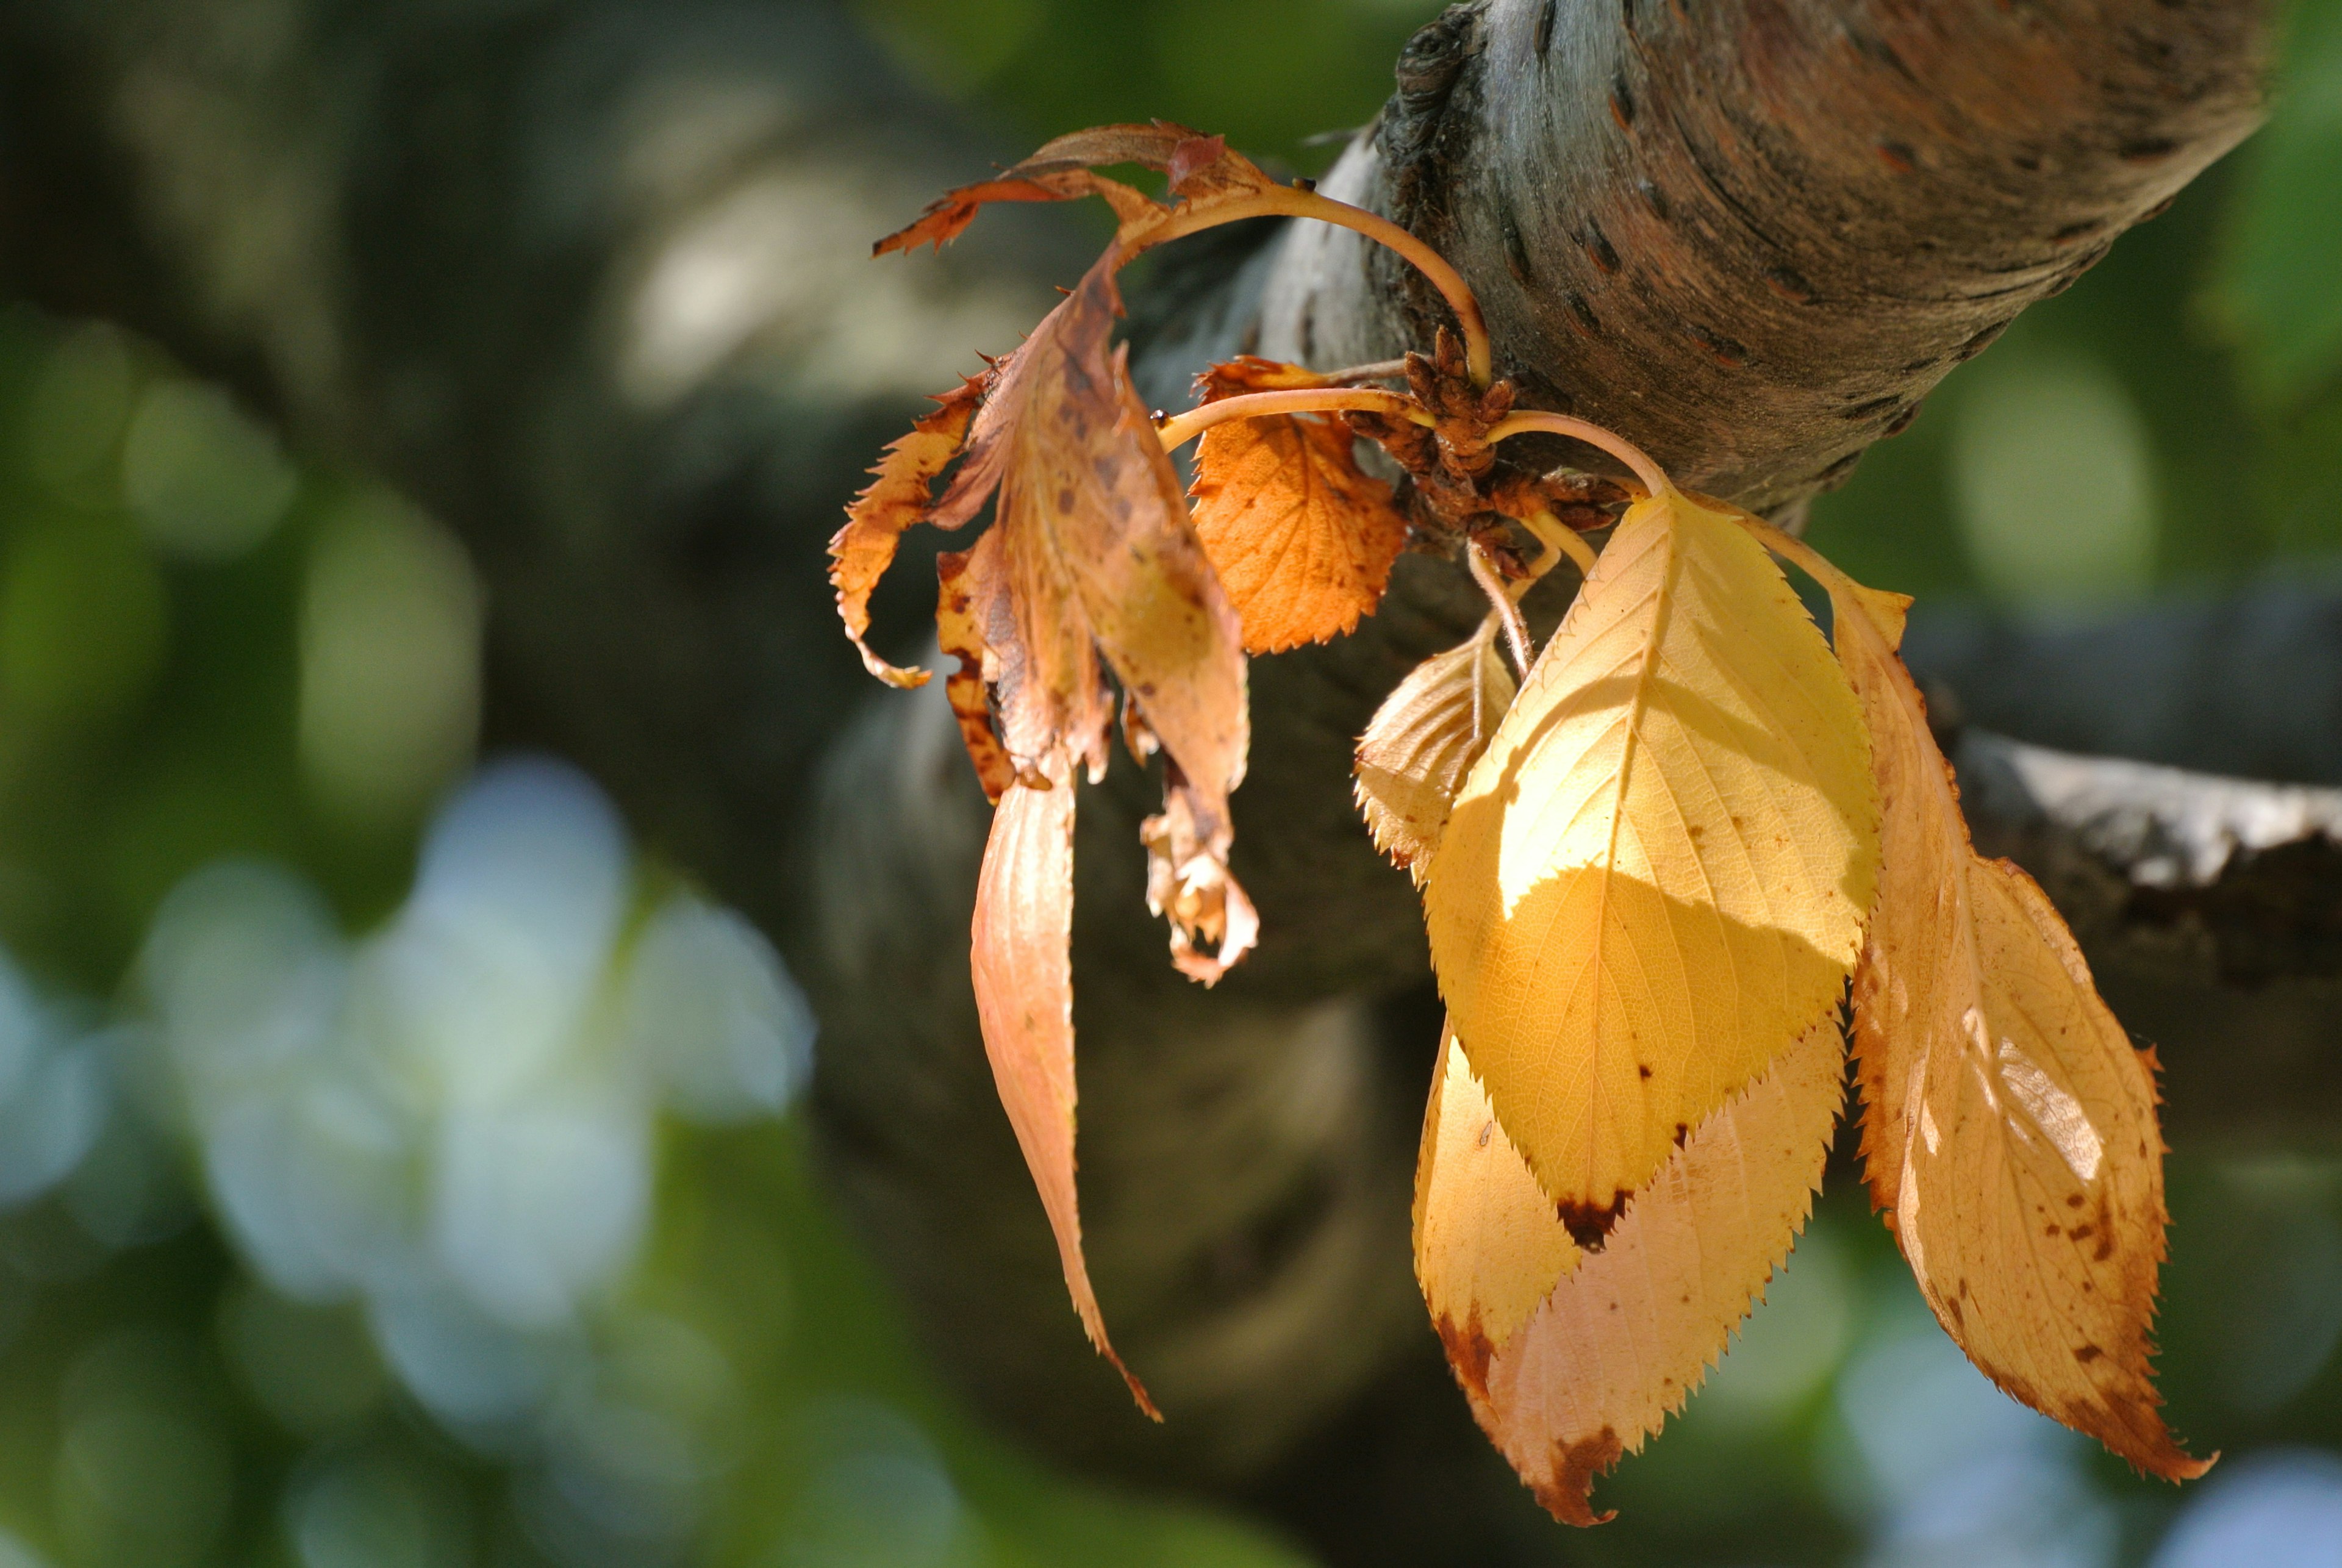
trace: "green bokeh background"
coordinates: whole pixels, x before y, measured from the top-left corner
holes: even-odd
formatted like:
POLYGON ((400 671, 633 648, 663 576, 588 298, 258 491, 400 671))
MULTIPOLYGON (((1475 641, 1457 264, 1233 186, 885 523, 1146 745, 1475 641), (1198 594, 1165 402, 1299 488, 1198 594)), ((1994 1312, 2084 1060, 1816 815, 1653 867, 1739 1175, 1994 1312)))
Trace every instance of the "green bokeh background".
MULTIPOLYGON (((450 535, 363 476, 305 466, 212 390, 115 328, 0 307, 0 945, 75 1028, 137 1014, 132 964, 166 893, 219 856, 261 855, 296 868, 356 934, 398 908, 430 809, 473 765, 480 593, 450 535)), ((1816 508, 1810 536, 1857 576, 1884 586, 2067 616, 2342 562, 2342 2, 2305 0, 2295 8, 2276 121, 2064 295, 2031 312, 1816 508), (2077 520, 2066 534, 2027 525, 2027 504, 2077 520)), ((355 1306, 290 1303, 260 1285, 208 1210, 195 1154, 169 1114, 132 1104, 71 1179, 0 1217, 0 1563, 304 1567, 666 1560, 607 1540, 578 1545, 528 1501, 548 1473, 539 1456, 451 1428, 399 1388, 355 1306)), ((1071 1481, 980 1430, 924 1368, 899 1313, 808 1180, 799 1127, 788 1119, 661 1133, 656 1205, 640 1259, 596 1306, 603 1368, 626 1367, 686 1446, 691 1522, 661 1552, 739 1564, 1274 1564, 1306 1560, 1252 1523, 1071 1481)), ((1605 1487, 1621 1522, 1588 1535, 1553 1533, 1556 1563, 2142 1562, 2190 1493, 2138 1482, 2097 1451, 2000 1419, 1951 1373, 1889 1243, 1855 1193, 1838 1191, 1710 1392, 1605 1487), (1909 1431, 1983 1432, 2049 1487, 2007 1545, 1929 1558, 1909 1474, 1977 1460, 1900 1453, 1877 1429, 1885 1389, 1909 1431)), ((859 0, 862 16, 911 70, 1015 140, 1156 115, 1221 131, 1244 148, 1312 171, 1381 103, 1400 44, 1436 6, 1397 0, 859 0)), ((2303 1153, 2181 1150, 2169 1165, 2176 1222, 2162 1333, 2171 1418, 2198 1450, 2342 1449, 2342 1163, 2303 1153)))

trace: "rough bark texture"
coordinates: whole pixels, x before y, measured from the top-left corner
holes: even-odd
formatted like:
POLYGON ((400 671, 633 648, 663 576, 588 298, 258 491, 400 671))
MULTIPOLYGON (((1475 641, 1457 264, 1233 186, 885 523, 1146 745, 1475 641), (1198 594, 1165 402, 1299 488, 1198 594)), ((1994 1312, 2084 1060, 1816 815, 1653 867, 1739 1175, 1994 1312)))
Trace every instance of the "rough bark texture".
MULTIPOLYGON (((985 813, 940 697, 868 686, 831 616, 819 552, 858 468, 976 348, 1007 348, 1080 263, 1048 216, 988 219, 943 262, 866 264, 866 244, 986 159, 903 92, 826 5, 616 0, 448 7, 424 0, 15 0, 0 20, 0 290, 128 320, 238 385, 310 446, 402 483, 464 532, 491 584, 498 733, 558 746, 605 778, 646 833, 775 931, 824 1017, 818 1105, 838 1186, 954 1371, 996 1414, 1078 1461, 1263 1499, 1339 1558, 1514 1561, 1551 1544, 1448 1391, 1408 1275, 1405 1197, 1436 1026, 1412 891, 1375 858, 1347 800, 1349 744, 1384 691, 1476 619, 1470 591, 1447 564, 1412 556, 1358 637, 1253 664, 1256 739, 1236 862, 1266 923, 1261 950, 1209 996, 1176 979, 1141 906, 1136 824, 1156 789, 1125 766, 1081 813, 1077 947, 1083 1202, 1099 1293, 1120 1346, 1172 1419, 1149 1429, 1082 1341, 978 1044, 964 954, 985 813), (1405 1502, 1438 1486, 1450 1509, 1426 1520, 1405 1502)), ((1694 484, 1781 514, 1837 480, 1945 374, 2240 138, 2257 115, 2262 10, 2229 0, 1486 0, 1449 10, 1406 50, 1392 105, 1326 184, 1430 235, 1478 288, 1524 400, 1616 425, 1694 484)), ((2165 1041, 2176 1128, 2332 1105, 2340 807, 2329 796, 2047 756, 1972 731, 1961 749, 1981 836, 2044 872, 2132 1026, 2165 1041)), ((2342 654, 2330 601, 2172 612, 2203 646, 2301 645, 2316 686, 2255 703, 2176 654, 2158 704, 2058 697, 2142 676, 2100 649, 2166 637, 2150 624, 2099 642, 1957 628, 1913 634, 1987 724, 2049 744, 2228 773, 2342 783, 2332 724, 2342 654)), ((1143 388, 1175 405, 1193 368, 1240 346, 1324 365, 1380 358, 1424 338, 1436 303, 1348 234, 1308 226, 1205 242, 1139 299, 1143 388)), ((909 560, 878 638, 903 653, 928 594, 909 560)))

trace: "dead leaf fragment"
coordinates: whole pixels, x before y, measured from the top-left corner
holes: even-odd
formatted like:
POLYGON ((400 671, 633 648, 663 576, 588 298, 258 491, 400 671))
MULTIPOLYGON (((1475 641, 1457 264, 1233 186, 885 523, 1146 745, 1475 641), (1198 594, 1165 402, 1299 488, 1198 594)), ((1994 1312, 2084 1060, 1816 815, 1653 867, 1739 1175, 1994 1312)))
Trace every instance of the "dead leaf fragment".
POLYGON ((2151 1374, 2151 1321, 2167 1226, 2152 1054, 2136 1050, 2103 1001, 2063 920, 2023 870, 1974 854, 1949 769, 1928 730, 1923 700, 1896 652, 1907 599, 1832 583, 1837 646, 1869 722, 1883 805, 1881 879, 1855 988, 1857 1061, 1866 1104, 1863 1144, 1868 1183, 1937 1317, 1974 1363, 2015 1399, 2094 1437, 2141 1470, 2176 1481, 2200 1475, 2211 1463, 2188 1457, 2166 1431, 2151 1374))
POLYGON ((1744 1090, 1696 1127, 1650 1184, 1635 1195, 1599 1251, 1578 1253, 1550 1207, 1533 1203, 1536 1182, 1492 1115, 1451 1034, 1418 1176, 1418 1270, 1454 1366, 1483 1428, 1551 1513, 1586 1527, 1610 1518, 1589 1508, 1592 1480, 1656 1432, 1704 1378, 1790 1250, 1818 1188, 1844 1092, 1844 1040, 1834 1015, 1823 1019, 1744 1090), (1510 1333, 1488 1334, 1485 1343, 1453 1332, 1458 1285, 1486 1323, 1514 1321, 1521 1297, 1556 1270, 1556 1281, 1510 1333), (1444 1227, 1470 1242, 1448 1241, 1445 1256, 1422 1245, 1444 1227), (1445 1203, 1479 1203, 1441 1215, 1445 1203))
POLYGON ((869 596, 894 560, 902 533, 929 517, 933 481, 959 453, 976 408, 982 383, 972 377, 958 389, 936 398, 939 408, 917 420, 911 432, 890 444, 878 464, 869 471, 875 476, 848 508, 848 521, 829 542, 830 574, 844 626, 870 673, 891 684, 907 688, 926 684, 929 672, 896 666, 878 658, 866 645, 869 596))
POLYGON ((1171 921, 1170 946, 1175 968, 1209 987, 1256 943, 1259 920, 1248 898, 1226 867, 1233 835, 1223 819, 1214 819, 1175 770, 1166 795, 1165 811, 1144 821, 1140 838, 1148 854, 1147 903, 1150 912, 1171 921))
POLYGON ((1470 641, 1418 664, 1382 703, 1356 748, 1354 793, 1377 848, 1421 884, 1456 794, 1515 696, 1516 684, 1496 645, 1497 622, 1492 616, 1470 641))
MULTIPOLYGON (((1409 526, 1387 484, 1366 474, 1357 464, 1352 431, 1336 417, 1310 414, 1276 414, 1232 420, 1206 431, 1199 443, 1193 486, 1196 529, 1241 620, 1247 653, 1275 652, 1348 633, 1379 604, 1409 526)), ((1246 392, 1324 384, 1302 368, 1248 357, 1208 371, 1203 380, 1206 402, 1246 392)))
POLYGON ((986 849, 972 928, 972 975, 986 1047, 999 1094, 1047 1212, 1074 1306, 1094 1347, 1121 1372, 1141 1408, 1159 1421, 1148 1394, 1111 1348, 1086 1266, 1076 1190, 1074 1044, 1070 942, 1073 894, 1074 782, 1067 776, 1046 790, 1012 786, 1001 798, 986 849))
POLYGON ((1732 519, 1669 490, 1632 506, 1466 781, 1430 864, 1426 907, 1435 966, 1453 1019, 1505 1126, 1582 1243, 1596 1239, 1671 1156, 1680 1138, 1746 1086, 1833 1007, 1857 954, 1876 873, 1877 805, 1860 717, 1845 676, 1776 564, 1732 519))

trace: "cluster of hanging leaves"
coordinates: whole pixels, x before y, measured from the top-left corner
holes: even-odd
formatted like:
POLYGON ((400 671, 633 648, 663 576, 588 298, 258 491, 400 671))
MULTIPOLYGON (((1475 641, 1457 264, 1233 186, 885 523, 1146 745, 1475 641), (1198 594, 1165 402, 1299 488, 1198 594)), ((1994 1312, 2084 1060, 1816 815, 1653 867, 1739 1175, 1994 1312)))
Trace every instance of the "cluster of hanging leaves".
POLYGON ((958 663, 946 693, 996 814, 974 914, 971 972, 995 1079, 1054 1226, 1072 1301, 1094 1344, 1118 1367, 1084 1262, 1075 1183, 1071 931, 1076 788, 1102 778, 1115 731, 1139 763, 1161 752, 1165 809, 1142 827, 1149 908, 1167 918, 1173 964, 1209 985, 1254 943, 1258 921, 1227 865, 1247 743, 1245 658, 1346 634, 1376 608, 1404 549, 1462 557, 1491 608, 1470 640, 1420 664, 1388 695, 1356 747, 1356 794, 1375 844, 1417 882, 1447 1021, 1429 1094, 1413 1214, 1416 1267, 1434 1324, 1481 1425, 1556 1518, 1593 1524, 1592 1482, 1681 1407, 1785 1259, 1809 1212, 1845 1096, 1848 992, 1867 1182, 1939 1322, 2002 1389, 2162 1477, 2202 1473, 2164 1429, 2150 1373, 2152 1313, 2166 1228, 2154 1065, 2108 1014, 2062 920, 2023 871, 1977 855, 1899 646, 1906 599, 1859 586, 1802 544, 1726 503, 1687 494, 1620 436, 1562 414, 1515 410, 1468 288, 1437 256, 1381 218, 1269 178, 1215 138, 1161 124, 1078 132, 992 180, 951 193, 877 251, 947 242, 987 203, 1102 196, 1119 220, 1105 255, 1017 350, 948 394, 886 454, 831 545, 840 614, 873 674, 901 687, 926 682, 867 648, 868 597, 910 525, 962 529, 991 503, 993 525, 938 564, 938 644, 958 663), (1355 228, 1415 263, 1457 315, 1427 355, 1329 375, 1248 356, 1208 370, 1188 413, 1150 416, 1113 341, 1118 269, 1145 248, 1223 221, 1274 214, 1355 228), (1635 482, 1505 462, 1499 444, 1530 431, 1574 437, 1617 458, 1635 482), (1517 602, 1565 559, 1584 579, 1557 632, 1535 649, 1517 602), (1829 593, 1834 636, 1827 641, 1789 585, 1786 558, 1829 593), (1167 176, 1166 200, 1096 171, 1129 163, 1167 176), (1396 486, 1361 465, 1358 442, 1378 444, 1401 477, 1396 486), (1201 435, 1184 494, 1168 453, 1201 435))

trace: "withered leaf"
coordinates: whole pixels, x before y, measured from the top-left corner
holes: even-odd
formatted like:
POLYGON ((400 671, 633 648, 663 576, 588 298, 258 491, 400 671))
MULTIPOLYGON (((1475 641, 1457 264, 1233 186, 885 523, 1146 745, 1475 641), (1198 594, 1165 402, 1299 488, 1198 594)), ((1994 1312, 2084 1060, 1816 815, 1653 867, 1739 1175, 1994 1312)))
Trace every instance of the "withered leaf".
POLYGON ((874 476, 848 509, 848 521, 829 542, 830 574, 841 618, 868 672, 898 687, 917 687, 930 679, 928 671, 901 668, 878 658, 866 644, 869 596, 895 558, 902 533, 928 517, 934 480, 961 450, 981 392, 982 381, 971 377, 960 387, 936 399, 939 408, 917 420, 912 431, 889 445, 880 463, 869 471, 874 476))
POLYGON ((1356 746, 1354 767, 1356 798, 1377 848, 1421 883, 1458 790, 1515 696, 1516 684, 1496 644, 1498 624, 1492 615, 1472 639, 1416 666, 1380 705, 1356 746))
POLYGON ((2166 1431, 2151 1374, 2151 1323, 2167 1225, 2152 1054, 2137 1051, 2101 999, 2064 921, 2024 871, 1973 852, 1950 771, 1930 734, 1921 696, 1896 652, 1907 600, 1832 581, 1837 644, 1869 722, 1883 805, 1881 879, 1855 985, 1857 1063, 1866 1104, 1863 1144, 1868 1183, 1937 1319, 1979 1368, 2018 1401, 2095 1437, 2141 1470, 2176 1481, 2201 1474, 2210 1463, 2187 1455, 2166 1431))
POLYGON ((1669 489, 1631 507, 1468 777, 1431 862, 1425 905, 1436 968, 1453 1018, 1506 1129, 1581 1239, 1596 1237, 1673 1154, 1678 1134, 1728 1101, 1835 1006, 1857 953, 1877 867, 1877 802, 1860 716, 1845 676, 1777 565, 1731 518, 1669 489))
POLYGON ((1125 692, 1126 734, 1150 737, 1167 754, 1166 814, 1146 824, 1151 890, 1159 912, 1171 917, 1174 963, 1196 978, 1212 981, 1248 946, 1257 922, 1226 866, 1232 838, 1227 797, 1242 778, 1249 734, 1240 627, 1188 519, 1176 474, 1109 336, 1120 306, 1109 260, 1102 260, 996 372, 967 439, 967 455, 932 514, 945 527, 969 520, 997 491, 996 524, 970 553, 946 561, 938 629, 962 664, 948 689, 978 772, 995 795, 1005 777, 1052 776, 1062 755, 1102 775, 1114 710, 1098 663, 1101 654, 1125 692))
POLYGON ((1484 1430, 1555 1517, 1582 1526, 1605 1521, 1589 1507, 1591 1482, 1626 1453, 1636 1452, 1699 1383, 1791 1247, 1818 1187, 1844 1091, 1844 1040, 1834 1015, 1823 1019, 1737 1095, 1692 1130, 1653 1181, 1635 1195, 1598 1252, 1579 1252, 1506 1134, 1452 1032, 1445 1044, 1418 1174, 1417 1269, 1451 1362, 1484 1430))
MULTIPOLYGON (((1317 414, 1279 414, 1228 421, 1204 433, 1196 454, 1195 526, 1241 620, 1247 652, 1274 652, 1348 633, 1378 604, 1407 535, 1407 521, 1394 503, 1391 487, 1358 466, 1352 431, 1337 418, 1317 414)), ((1248 356, 1211 369, 1201 380, 1206 403, 1246 392, 1324 385, 1322 378, 1298 367, 1248 356)))
POLYGON ((1073 897, 1074 780, 1066 775, 1046 789, 1011 786, 997 806, 981 871, 972 931, 972 975, 986 1047, 998 1091, 1048 1214, 1073 1304, 1093 1345, 1123 1374, 1142 1410, 1160 1420, 1145 1389, 1123 1364, 1108 1341, 1084 1258, 1076 1183, 1076 1097, 1070 940, 1073 897))
POLYGON ((1179 209, 1156 202, 1131 185, 1091 172, 1101 167, 1131 163, 1166 173, 1173 194, 1186 198, 1189 212, 1276 187, 1276 182, 1215 135, 1208 136, 1166 121, 1093 127, 1057 137, 995 178, 949 191, 906 227, 876 242, 873 255, 910 251, 924 244, 940 247, 961 234, 984 205, 997 202, 1048 202, 1096 195, 1106 200, 1117 215, 1121 262, 1149 244, 1179 209))
POLYGON ((967 751, 988 799, 996 804, 1017 780, 1018 769, 995 731, 986 672, 987 644, 986 624, 1001 615, 1006 605, 999 577, 997 533, 986 532, 970 551, 939 554, 936 624, 940 653, 956 658, 956 669, 946 677, 946 692, 967 751))

